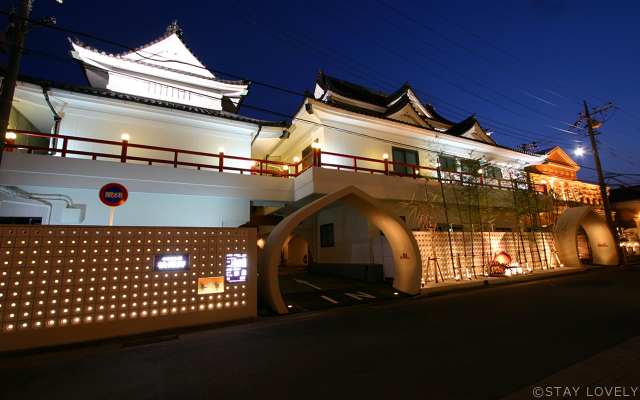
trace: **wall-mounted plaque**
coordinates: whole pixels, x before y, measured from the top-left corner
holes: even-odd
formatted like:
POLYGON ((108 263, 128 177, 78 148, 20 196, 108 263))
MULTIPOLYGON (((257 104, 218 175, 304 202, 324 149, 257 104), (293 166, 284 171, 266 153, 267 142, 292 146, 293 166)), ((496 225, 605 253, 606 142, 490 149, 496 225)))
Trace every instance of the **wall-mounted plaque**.
POLYGON ((239 282, 246 282, 247 278, 247 254, 226 254, 226 281, 230 283, 239 282))
POLYGON ((154 270, 159 271, 174 271, 189 270, 189 254, 167 254, 165 255, 155 255, 154 260, 154 270))
POLYGON ((214 277, 198 278, 198 294, 204 294, 219 293, 224 292, 224 277, 220 276, 221 277, 214 277))

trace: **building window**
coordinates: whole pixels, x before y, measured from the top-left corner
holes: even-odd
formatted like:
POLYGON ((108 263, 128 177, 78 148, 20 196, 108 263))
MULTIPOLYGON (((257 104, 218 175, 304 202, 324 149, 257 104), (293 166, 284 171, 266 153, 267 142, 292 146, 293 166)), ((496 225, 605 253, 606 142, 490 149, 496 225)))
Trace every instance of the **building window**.
MULTIPOLYGON (((418 159, 419 159, 417 151, 408 150, 399 148, 392 148, 393 163, 395 162, 413 165, 419 165, 418 159)), ((393 168, 394 172, 405 174, 414 174, 414 168, 403 166, 398 165, 394 165, 393 168)))
POLYGON ((457 172, 457 163, 456 159, 451 157, 439 156, 439 160, 440 168, 443 171, 457 172))
MULTIPOLYGON (((313 150, 313 148, 311 144, 310 145, 303 149, 302 152, 303 165, 302 167, 303 169, 307 167, 312 165, 313 161, 312 157, 310 157, 305 160, 305 157, 310 154, 313 150)), ((317 139, 313 142, 318 143, 318 139, 317 139)))
POLYGON ((484 168, 484 175, 488 177, 494 178, 501 179, 504 177, 500 168, 495 166, 488 166, 484 168))
POLYGON ((467 160, 461 159, 460 162, 460 166, 461 172, 468 174, 476 175, 478 170, 480 169, 479 163, 477 163, 471 160, 467 160))
POLYGON ((320 228, 321 244, 321 248, 330 247, 334 247, 334 229, 333 222, 329 224, 321 225, 320 228))

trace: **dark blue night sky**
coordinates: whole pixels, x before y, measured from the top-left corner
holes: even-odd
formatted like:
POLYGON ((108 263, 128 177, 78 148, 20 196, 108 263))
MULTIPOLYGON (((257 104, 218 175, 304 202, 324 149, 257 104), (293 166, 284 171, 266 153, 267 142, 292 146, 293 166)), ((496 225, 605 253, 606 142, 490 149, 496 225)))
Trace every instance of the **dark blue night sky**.
MULTIPOLYGON (((177 19, 185 41, 206 66, 222 77, 239 77, 300 93, 313 89, 317 71, 390 93, 409 80, 423 103, 431 102, 442 116, 458 122, 475 113, 483 128, 495 131, 492 138, 500 144, 512 147, 536 141, 542 150, 559 145, 583 167, 578 178, 588 182, 597 182, 592 156, 574 156, 573 150, 580 146, 589 149, 589 140, 581 133, 564 132, 578 120, 585 99, 591 108, 602 107, 611 102, 621 110, 606 113, 607 122, 599 129, 603 170, 629 175, 616 178, 634 186, 640 183, 640 83, 640 38, 637 23, 640 18, 640 1, 551 0, 497 1, 448 0, 443 2, 404 0, 270 0, 189 0, 179 1, 153 0, 65 0, 61 5, 53 0, 35 0, 30 18, 56 16, 57 26, 130 47, 140 46, 162 36, 172 21, 177 19)), ((30 52, 23 57, 22 74, 67 83, 87 85, 79 66, 69 60, 67 38, 75 35, 40 26, 31 30, 25 43, 30 52), (44 54, 63 59, 47 58, 44 54)), ((293 115, 304 98, 255 83, 239 114, 276 120, 293 115), (264 114, 253 107, 273 112, 264 114)), ((78 35, 86 44, 118 54, 128 49, 78 35)), ((2 0, 3 7, 18 0, 2 0)), ((620 181, 607 180, 613 186, 620 181)))

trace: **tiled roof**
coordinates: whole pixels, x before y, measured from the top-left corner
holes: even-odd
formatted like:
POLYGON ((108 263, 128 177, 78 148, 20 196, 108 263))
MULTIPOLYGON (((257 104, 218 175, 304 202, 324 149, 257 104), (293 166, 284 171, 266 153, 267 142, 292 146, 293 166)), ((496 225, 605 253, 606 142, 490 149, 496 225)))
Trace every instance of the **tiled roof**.
POLYGON ((431 103, 427 103, 426 108, 429 113, 433 118, 436 121, 450 125, 456 125, 453 122, 443 117, 437 113, 431 103))
POLYGON ((395 92, 394 93, 387 96, 387 105, 391 103, 402 96, 406 94, 407 92, 411 87, 409 83, 409 81, 408 81, 403 85, 395 92))
POLYGON ((444 133, 454 136, 460 137, 465 133, 469 131, 477 122, 475 114, 459 123, 455 124, 444 133))
MULTIPOLYGON (((414 124, 408 122, 392 119, 385 117, 382 113, 374 112, 370 110, 357 110, 352 107, 348 107, 332 103, 323 103, 329 106, 363 115, 371 116, 375 118, 379 118, 388 121, 406 125, 423 129, 433 132, 433 129, 428 127, 424 127, 420 125, 414 124)), ((452 135, 448 132, 437 132, 437 134, 441 134, 453 136, 463 139, 472 141, 512 151, 529 155, 542 156, 539 154, 524 151, 495 143, 491 143, 463 136, 452 135)), ((475 120, 475 115, 460 123, 462 124, 472 118, 475 120)))
POLYGON ((264 126, 280 126, 284 127, 288 126, 287 120, 275 121, 270 121, 241 116, 237 114, 220 110, 215 110, 166 101, 131 95, 106 89, 48 81, 36 78, 20 75, 18 79, 20 81, 29 83, 41 86, 48 87, 91 95, 100 97, 125 100, 155 106, 191 112, 199 114, 219 117, 239 121, 257 124, 264 126))
POLYGON ((250 85, 251 82, 247 80, 227 80, 215 77, 209 77, 171 68, 165 67, 142 61, 126 58, 126 56, 149 47, 161 41, 174 34, 179 38, 187 49, 194 57, 200 61, 191 51, 182 38, 182 30, 178 28, 177 21, 174 21, 172 25, 168 27, 166 33, 161 37, 147 44, 130 51, 123 53, 115 54, 97 49, 85 43, 76 37, 74 41, 68 38, 70 42, 82 47, 95 53, 125 61, 160 69, 185 75, 228 84, 241 85, 250 85))
POLYGON ((422 119, 429 127, 433 128, 426 118, 423 117, 416 109, 408 94, 405 93, 402 97, 391 106, 387 108, 387 110, 381 115, 386 117, 395 113, 401 110, 408 105, 409 105, 415 110, 418 117, 422 119))
POLYGON ((386 107, 388 103, 387 100, 388 94, 383 92, 368 88, 345 81, 326 76, 321 69, 318 73, 317 80, 318 85, 325 90, 329 89, 336 93, 352 99, 361 101, 383 107, 386 107))

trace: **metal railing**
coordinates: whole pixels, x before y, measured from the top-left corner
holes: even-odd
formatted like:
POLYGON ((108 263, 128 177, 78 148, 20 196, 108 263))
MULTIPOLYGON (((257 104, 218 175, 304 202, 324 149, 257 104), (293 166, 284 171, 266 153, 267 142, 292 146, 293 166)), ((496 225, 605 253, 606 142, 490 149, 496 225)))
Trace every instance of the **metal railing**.
POLYGON ((448 184, 479 185, 509 190, 513 186, 510 180, 454 171, 446 171, 436 168, 390 161, 386 158, 378 159, 328 152, 323 152, 319 146, 313 147, 311 152, 298 161, 291 163, 226 155, 222 150, 217 154, 131 143, 124 139, 120 142, 99 139, 41 133, 17 130, 9 130, 14 133, 27 136, 48 138, 54 146, 44 147, 15 144, 15 139, 5 139, 7 152, 16 151, 29 153, 40 152, 62 157, 73 155, 89 158, 93 160, 106 159, 119 161, 123 163, 132 162, 154 165, 168 164, 175 168, 183 167, 244 174, 281 177, 285 178, 296 177, 312 166, 333 169, 391 176, 407 177, 415 179, 439 179, 448 184), (114 147, 111 153, 76 150, 69 144, 87 143, 114 147), (130 154, 131 149, 148 150, 168 154, 166 158, 143 157, 130 154), (346 160, 345 164, 322 162, 323 155, 346 160), (183 160, 187 156, 196 156, 205 158, 211 162, 197 162, 183 160), (235 165, 224 164, 232 159, 235 165), (409 172, 397 172, 401 168, 409 172))

